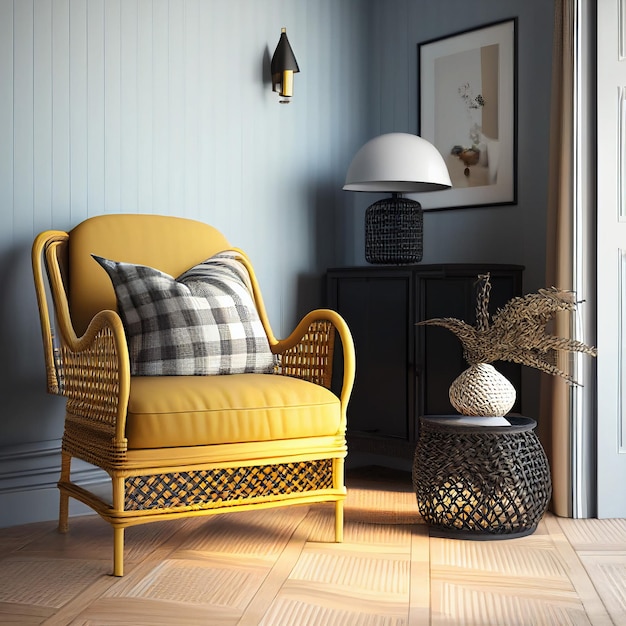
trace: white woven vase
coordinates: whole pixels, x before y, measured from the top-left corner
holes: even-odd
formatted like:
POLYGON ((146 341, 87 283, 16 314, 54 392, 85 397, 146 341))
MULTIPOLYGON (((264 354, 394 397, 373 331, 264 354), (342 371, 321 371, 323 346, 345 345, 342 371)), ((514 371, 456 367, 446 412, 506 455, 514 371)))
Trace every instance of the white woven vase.
POLYGON ((455 409, 464 415, 491 417, 506 415, 511 409, 516 400, 516 391, 512 384, 492 366, 484 363, 479 363, 471 366, 459 375, 450 386, 449 395, 451 403, 455 409))

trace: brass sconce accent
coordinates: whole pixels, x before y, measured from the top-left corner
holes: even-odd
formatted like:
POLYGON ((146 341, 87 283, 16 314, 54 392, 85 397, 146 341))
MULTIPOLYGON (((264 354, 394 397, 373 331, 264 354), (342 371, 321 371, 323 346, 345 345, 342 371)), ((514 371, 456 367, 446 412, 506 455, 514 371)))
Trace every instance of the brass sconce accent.
POLYGON ((286 34, 286 28, 282 27, 279 41, 271 61, 272 87, 274 92, 278 92, 281 98, 279 103, 289 103, 290 99, 293 95, 293 75, 300 71, 294 54, 286 34))

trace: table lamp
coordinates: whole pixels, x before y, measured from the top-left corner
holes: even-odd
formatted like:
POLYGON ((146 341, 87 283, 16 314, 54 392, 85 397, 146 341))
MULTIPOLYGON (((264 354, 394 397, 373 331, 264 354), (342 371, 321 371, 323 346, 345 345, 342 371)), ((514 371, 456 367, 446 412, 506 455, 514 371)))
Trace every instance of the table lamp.
POLYGON ((360 148, 350 164, 343 189, 351 191, 378 192, 391 192, 393 196, 376 202, 367 208, 365 219, 365 257, 367 262, 385 264, 409 264, 421 261, 423 254, 423 212, 419 202, 402 197, 402 193, 414 193, 449 189, 452 185, 448 170, 440 153, 432 144, 419 136, 406 133, 389 133, 373 138, 360 148))

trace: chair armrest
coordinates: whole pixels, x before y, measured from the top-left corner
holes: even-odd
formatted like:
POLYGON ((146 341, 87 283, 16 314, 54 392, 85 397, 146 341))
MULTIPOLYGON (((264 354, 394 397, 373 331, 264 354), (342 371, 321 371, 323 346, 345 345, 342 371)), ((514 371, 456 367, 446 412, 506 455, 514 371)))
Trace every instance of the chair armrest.
POLYGON ((339 336, 343 353, 343 379, 340 397, 342 404, 346 406, 353 386, 355 374, 355 353, 352 335, 344 319, 335 311, 327 309, 317 309, 307 314, 288 337, 278 341, 272 345, 272 351, 280 357, 279 373, 303 379, 330 388, 331 384, 335 339, 337 333, 339 336))
POLYGON ((112 455, 111 460, 126 452, 125 424, 130 390, 130 367, 128 351, 123 325, 117 312, 106 310, 98 313, 92 320, 83 336, 68 335, 62 330, 60 381, 61 392, 67 397, 67 422, 66 433, 71 431, 71 427, 89 429, 98 439, 102 438, 100 444, 93 442, 98 448, 98 455, 112 455))
POLYGON ((331 385, 335 339, 335 334, 339 335, 343 351, 343 379, 340 397, 344 413, 353 387, 355 372, 355 354, 352 336, 344 319, 335 311, 327 309, 317 309, 310 312, 302 319, 295 329, 287 338, 280 340, 275 337, 272 331, 254 269, 246 254, 238 248, 234 248, 239 254, 238 258, 247 268, 252 288, 253 295, 261 321, 266 331, 272 352, 279 356, 279 364, 278 373, 310 381, 330 389, 331 385))
POLYGON ((59 231, 48 231, 37 237, 33 245, 32 260, 44 346, 49 392, 64 395, 67 399, 64 445, 80 457, 101 467, 112 464, 126 452, 125 424, 130 388, 130 365, 126 337, 121 319, 115 311, 105 310, 95 315, 84 334, 78 338, 72 324, 66 288, 67 271, 64 265, 68 235, 59 231), (45 286, 46 277, 54 311, 54 318, 50 315, 45 286))

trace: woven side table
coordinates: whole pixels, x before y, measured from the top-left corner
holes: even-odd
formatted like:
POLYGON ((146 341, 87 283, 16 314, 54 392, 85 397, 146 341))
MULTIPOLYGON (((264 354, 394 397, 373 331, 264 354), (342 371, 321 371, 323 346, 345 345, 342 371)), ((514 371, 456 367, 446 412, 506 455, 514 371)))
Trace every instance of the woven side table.
POLYGON ((413 464, 413 482, 419 511, 435 536, 488 540, 518 537, 533 533, 546 510, 552 493, 551 478, 547 458, 535 432, 536 421, 526 417, 507 417, 512 426, 482 426, 463 424, 459 416, 421 417, 419 436, 413 464))

